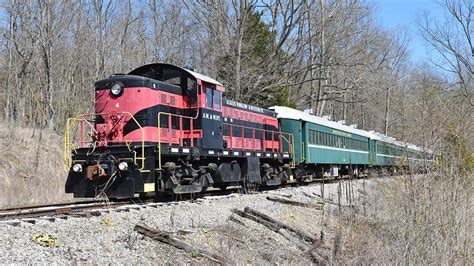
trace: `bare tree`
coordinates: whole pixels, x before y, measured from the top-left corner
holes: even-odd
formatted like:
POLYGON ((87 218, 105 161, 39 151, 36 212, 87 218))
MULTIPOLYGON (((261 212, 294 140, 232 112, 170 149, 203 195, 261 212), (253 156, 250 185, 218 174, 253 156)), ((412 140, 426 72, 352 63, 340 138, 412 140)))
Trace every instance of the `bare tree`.
POLYGON ((474 2, 471 0, 444 0, 439 2, 446 16, 445 20, 440 20, 431 16, 427 12, 419 18, 419 24, 422 35, 428 44, 438 52, 438 56, 431 59, 432 63, 456 78, 453 86, 457 87, 465 100, 469 102, 471 106, 474 106, 473 94, 474 90, 474 27, 473 23, 474 19, 474 2))
POLYGON ((8 56, 6 72, 5 85, 6 96, 5 113, 7 120, 23 122, 27 110, 26 103, 26 78, 28 74, 28 70, 33 56, 36 40, 32 35, 31 28, 33 23, 31 15, 31 7, 15 1, 10 1, 4 4, 4 8, 8 15, 8 20, 9 28, 3 34, 7 43, 7 52, 8 56))
POLYGON ((34 30, 32 36, 38 40, 40 54, 45 76, 46 93, 45 108, 47 115, 46 119, 48 126, 52 129, 54 125, 55 115, 54 98, 56 91, 56 86, 53 78, 55 69, 55 49, 59 49, 55 44, 63 37, 71 22, 74 15, 68 11, 75 8, 72 1, 57 1, 50 0, 46 1, 38 1, 37 5, 33 5, 33 11, 34 30))
MULTIPOLYGON (((146 0, 142 6, 132 1, 18 1, 2 0, 0 8, 5 11, 6 22, 1 29, 2 35, 0 80, 4 85, 0 101, 4 117, 21 125, 34 126, 43 123, 46 118, 50 127, 60 130, 66 119, 79 113, 93 111, 93 82, 112 73, 124 73, 141 64, 153 62, 166 62, 189 67, 220 80, 227 88, 226 97, 264 106, 278 104, 291 105, 301 109, 312 108, 316 115, 330 115, 335 120, 342 120, 360 127, 395 134, 399 137, 410 138, 401 128, 408 128, 412 126, 407 117, 416 117, 416 93, 429 84, 418 82, 417 73, 408 63, 406 47, 408 39, 402 30, 387 31, 378 27, 373 18, 374 12, 373 3, 355 0, 307 0, 303 1, 283 0, 228 0, 191 2, 187 1, 146 0)), ((456 92, 472 105, 472 7, 472 0, 446 0, 441 3, 452 19, 448 21, 420 20, 424 35, 442 54, 432 60, 449 71, 447 77, 455 79, 439 97, 443 99, 454 97, 456 92)), ((461 104, 458 109, 469 113, 469 108, 461 104)))

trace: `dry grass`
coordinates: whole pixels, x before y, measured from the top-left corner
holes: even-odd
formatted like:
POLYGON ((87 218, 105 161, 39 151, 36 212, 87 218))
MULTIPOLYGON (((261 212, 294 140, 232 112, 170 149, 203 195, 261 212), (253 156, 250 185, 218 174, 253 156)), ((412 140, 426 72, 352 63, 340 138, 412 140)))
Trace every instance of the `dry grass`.
POLYGON ((72 197, 64 193, 64 185, 67 175, 63 170, 62 163, 62 137, 47 130, 9 127, 4 124, 0 126, 0 133, 2 137, 0 140, 0 149, 3 153, 0 157, 0 208, 11 207, 35 204, 44 204, 58 202, 71 201, 72 197))
POLYGON ((358 206, 357 215, 342 214, 338 230, 342 237, 342 245, 343 253, 333 260, 338 263, 361 264, 409 264, 413 265, 424 264, 457 264, 470 265, 474 264, 472 234, 474 230, 472 217, 473 217, 472 177, 448 177, 433 173, 422 177, 406 176, 392 181, 378 184, 376 191, 372 191, 369 195, 366 215, 362 214, 361 206, 358 206))

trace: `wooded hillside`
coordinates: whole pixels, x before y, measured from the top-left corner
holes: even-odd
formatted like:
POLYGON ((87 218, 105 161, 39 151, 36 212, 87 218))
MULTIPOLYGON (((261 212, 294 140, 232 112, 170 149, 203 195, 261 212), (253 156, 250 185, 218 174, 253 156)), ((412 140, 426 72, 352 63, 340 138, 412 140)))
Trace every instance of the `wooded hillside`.
POLYGON ((435 141, 448 127, 468 139, 472 139, 473 84, 473 0, 440 0, 445 17, 431 17, 428 13, 419 15, 417 32, 409 33, 402 29, 390 31, 384 29, 376 18, 377 1, 341 0, 274 1, 172 1, 158 0, 124 1, 100 0, 12 1, 4 0, 1 4, 1 14, 0 81, 1 85, 0 106, 2 119, 19 126, 47 127, 61 133, 67 118, 81 113, 93 111, 93 82, 114 73, 125 73, 145 63, 164 62, 180 65, 208 75, 222 82, 227 90, 227 97, 261 106, 286 105, 304 109, 312 108, 316 116, 330 115, 332 120, 343 120, 348 124, 357 124, 359 128, 379 131, 425 147, 435 148, 435 141), (414 34, 422 35, 431 49, 431 60, 424 63, 412 62, 407 45, 414 34))

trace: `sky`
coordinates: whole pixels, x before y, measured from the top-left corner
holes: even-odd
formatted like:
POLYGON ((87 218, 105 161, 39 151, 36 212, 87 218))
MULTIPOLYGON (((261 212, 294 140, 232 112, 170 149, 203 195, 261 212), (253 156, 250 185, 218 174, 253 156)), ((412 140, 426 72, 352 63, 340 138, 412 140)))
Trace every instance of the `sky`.
POLYGON ((376 16, 380 24, 387 29, 396 29, 400 27, 408 30, 410 39, 408 47, 410 51, 412 62, 419 63, 428 60, 430 50, 420 35, 416 21, 418 15, 425 11, 429 12, 431 16, 435 16, 437 17, 442 16, 443 12, 436 0, 371 0, 377 5, 376 16))

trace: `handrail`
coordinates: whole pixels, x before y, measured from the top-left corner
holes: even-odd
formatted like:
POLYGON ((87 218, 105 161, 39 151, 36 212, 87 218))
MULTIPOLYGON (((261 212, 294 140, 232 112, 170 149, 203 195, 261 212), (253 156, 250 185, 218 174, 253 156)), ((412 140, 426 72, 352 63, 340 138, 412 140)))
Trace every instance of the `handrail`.
MULTIPOLYGON (((121 114, 120 120, 127 116, 130 117, 139 128, 141 132, 141 157, 137 157, 136 153, 134 153, 133 161, 136 165, 138 160, 142 161, 141 162, 141 166, 139 169, 140 171, 144 170, 145 166, 145 155, 144 157, 145 149, 145 133, 143 128, 133 115, 129 112, 112 112, 108 113, 82 114, 67 120, 65 133, 64 144, 64 169, 67 173, 72 163, 72 151, 76 149, 75 144, 71 142, 71 129, 76 128, 79 122, 80 123, 81 129, 79 141, 79 148, 85 147, 87 143, 90 145, 94 143, 94 141, 85 142, 83 138, 85 133, 83 129, 84 123, 87 124, 89 129, 96 133, 95 125, 91 123, 88 119, 88 117, 96 116, 109 116, 113 114, 121 114)), ((125 140, 108 140, 107 143, 113 143, 127 141, 125 140)))
POLYGON ((294 142, 293 135, 290 133, 286 133, 288 134, 290 139, 291 139, 291 143, 283 134, 282 136, 287 142, 290 147, 289 146, 289 150, 291 146, 291 150, 290 154, 292 155, 292 160, 290 164, 290 168, 295 168, 296 164, 294 153, 294 142))
POLYGON ((306 143, 302 141, 301 144, 301 155, 302 153, 301 157, 302 161, 305 161, 306 157, 305 159, 305 147, 304 143, 306 143))
MULTIPOLYGON (((158 154, 158 166, 155 170, 159 171, 162 170, 161 165, 161 115, 167 115, 171 117, 179 117, 180 121, 179 125, 180 127, 180 131, 183 131, 182 126, 183 128, 182 120, 183 118, 188 119, 189 119, 190 123, 190 127, 189 130, 192 135, 193 133, 193 122, 191 122, 197 118, 197 117, 184 116, 182 115, 175 114, 164 112, 159 112, 157 116, 158 122, 157 130, 158 130, 157 142, 158 154)), ((172 129, 172 121, 168 121, 168 129, 172 129)), ((191 138, 191 142, 190 144, 192 148, 193 146, 193 138, 191 138)), ((182 139, 180 136, 180 144, 182 144, 182 139)))
MULTIPOLYGON (((265 138, 265 133, 275 133, 279 136, 284 138, 285 140, 289 145, 288 152, 293 155, 294 153, 294 142, 292 143, 284 136, 286 135, 291 136, 292 141, 294 140, 293 135, 293 134, 280 131, 262 129, 251 127, 243 126, 227 123, 223 123, 221 124, 230 126, 230 133, 229 131, 230 136, 229 136, 232 140, 232 137, 240 137, 245 138, 245 135, 244 130, 246 129, 250 129, 254 131, 258 131, 262 132, 263 136, 263 138, 259 140, 267 141, 266 136, 265 138), (237 127, 242 129, 242 136, 240 136, 232 135, 232 127, 237 127)), ((278 146, 276 149, 280 148, 281 148, 281 152, 283 152, 283 148, 281 144, 279 148, 278 146)), ((271 140, 272 142, 276 141, 275 140, 274 136, 271 140)), ((272 144, 272 150, 276 148, 273 146, 273 142, 272 144)), ((253 138, 251 139, 255 139, 257 138, 253 138)))
MULTIPOLYGON (((190 131, 192 131, 193 125, 192 121, 198 118, 199 116, 201 105, 200 101, 200 97, 199 97, 201 93, 202 87, 201 81, 198 80, 196 90, 196 104, 195 106, 197 110, 196 109, 196 114, 194 117, 190 117, 173 114, 165 112, 159 112, 157 116, 158 120, 158 128, 157 126, 158 132, 157 142, 158 150, 158 168, 154 169, 156 170, 162 170, 161 165, 161 127, 160 118, 161 114, 165 114, 179 116, 187 118, 191 119, 190 120, 190 131)), ((193 140, 191 137, 191 148, 193 145, 193 140)), ((192 108, 194 106, 189 105, 189 108, 192 108)))
POLYGON ((70 130, 72 121, 77 121, 77 117, 75 118, 68 118, 66 124, 66 128, 64 137, 63 156, 63 168, 67 173, 72 163, 72 157, 71 153, 74 148, 74 144, 70 144, 70 130))

